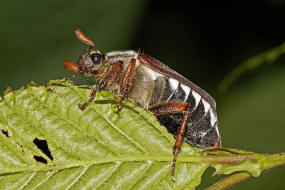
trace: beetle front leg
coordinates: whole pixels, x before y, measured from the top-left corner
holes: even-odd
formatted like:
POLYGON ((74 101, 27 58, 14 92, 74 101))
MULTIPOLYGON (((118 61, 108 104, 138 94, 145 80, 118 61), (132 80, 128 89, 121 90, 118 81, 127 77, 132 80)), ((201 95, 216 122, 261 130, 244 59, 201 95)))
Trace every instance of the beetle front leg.
POLYGON ((165 102, 160 104, 152 106, 148 109, 151 111, 156 115, 167 114, 171 114, 182 113, 183 115, 182 121, 181 121, 178 133, 177 134, 175 143, 173 147, 173 152, 174 156, 172 164, 172 169, 171 174, 172 178, 174 177, 174 173, 176 164, 176 159, 177 161, 178 154, 181 149, 181 145, 183 138, 183 136, 186 130, 187 124, 188 119, 190 115, 190 108, 189 104, 185 103, 177 102, 165 102))
POLYGON ((97 85, 93 85, 91 88, 91 91, 89 99, 83 104, 78 103, 79 108, 82 110, 84 110, 94 99, 98 90, 99 90, 99 87, 97 85))
POLYGON ((119 109, 120 111, 120 107, 122 103, 128 96, 132 83, 134 77, 134 73, 136 61, 136 59, 132 59, 130 64, 129 64, 123 77, 120 86, 120 91, 123 95, 123 96, 119 101, 117 104, 118 111, 119 109))
POLYGON ((97 91, 101 90, 102 87, 112 78, 116 78, 120 72, 122 68, 123 63, 122 61, 118 61, 118 63, 113 66, 110 70, 104 77, 102 81, 99 85, 93 85, 91 89, 91 91, 90 98, 83 104, 78 103, 79 108, 82 110, 83 110, 93 101, 96 96, 97 91))

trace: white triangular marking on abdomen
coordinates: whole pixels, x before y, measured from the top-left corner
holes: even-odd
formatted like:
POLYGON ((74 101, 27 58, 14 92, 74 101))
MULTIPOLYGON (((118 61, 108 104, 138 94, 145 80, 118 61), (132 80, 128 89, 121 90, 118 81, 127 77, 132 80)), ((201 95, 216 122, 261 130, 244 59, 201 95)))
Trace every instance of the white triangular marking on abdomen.
POLYGON ((217 117, 216 116, 214 113, 212 108, 209 109, 211 120, 211 126, 214 126, 217 121, 217 117))
POLYGON ((185 93, 184 103, 185 101, 186 103, 186 99, 187 100, 190 93, 190 88, 188 86, 181 84, 181 87, 185 93))
MULTIPOLYGON (((201 96, 193 90, 192 89, 192 94, 195 100, 195 109, 197 107, 201 99, 201 96)), ((194 110, 194 109, 193 108, 193 110, 194 110)))
POLYGON ((170 78, 169 79, 169 85, 172 92, 172 94, 168 97, 167 101, 168 101, 172 98, 173 94, 177 91, 179 83, 177 80, 170 78))
POLYGON ((210 108, 210 104, 204 100, 202 98, 202 102, 204 106, 205 110, 205 114, 207 114, 207 112, 208 112, 210 108))
POLYGON ((220 137, 220 133, 218 127, 218 123, 216 122, 215 126, 214 126, 217 134, 218 136, 219 137, 220 137))

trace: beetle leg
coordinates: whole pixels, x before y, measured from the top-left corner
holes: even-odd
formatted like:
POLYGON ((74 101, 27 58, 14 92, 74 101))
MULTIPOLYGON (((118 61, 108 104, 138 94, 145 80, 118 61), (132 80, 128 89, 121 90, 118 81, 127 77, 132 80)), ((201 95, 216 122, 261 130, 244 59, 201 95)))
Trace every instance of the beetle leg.
POLYGON ((82 110, 84 110, 94 99, 96 95, 97 90, 98 92, 98 87, 97 85, 93 85, 91 88, 91 91, 89 99, 84 103, 82 104, 78 103, 79 108, 82 110))
POLYGON ((102 81, 102 83, 101 81, 97 87, 97 85, 93 85, 91 89, 91 91, 90 98, 83 104, 78 103, 79 108, 82 110, 84 110, 94 99, 96 95, 97 91, 101 90, 102 87, 112 78, 116 78, 120 72, 121 71, 123 62, 122 61, 118 61, 118 63, 113 66, 110 70, 104 77, 102 81))
POLYGON ((128 94, 130 90, 134 76, 134 72, 136 61, 136 59, 132 59, 130 64, 129 64, 123 77, 120 86, 120 91, 123 95, 123 96, 117 104, 118 111, 119 109, 120 111, 120 107, 122 103, 128 96, 128 94))
POLYGON ((123 65, 123 62, 122 61, 118 61, 117 64, 114 65, 110 70, 104 77, 102 81, 100 82, 99 86, 100 90, 111 78, 115 79, 117 77, 121 70, 123 65))
POLYGON ((169 114, 182 113, 183 115, 182 121, 181 121, 179 130, 177 133, 176 140, 173 149, 174 159, 173 157, 172 167, 171 176, 174 177, 174 172, 179 151, 181 150, 181 145, 183 138, 183 136, 186 130, 187 125, 187 121, 190 115, 190 108, 189 104, 185 103, 177 102, 165 102, 160 104, 152 106, 148 109, 151 111, 156 115, 165 114, 169 114))

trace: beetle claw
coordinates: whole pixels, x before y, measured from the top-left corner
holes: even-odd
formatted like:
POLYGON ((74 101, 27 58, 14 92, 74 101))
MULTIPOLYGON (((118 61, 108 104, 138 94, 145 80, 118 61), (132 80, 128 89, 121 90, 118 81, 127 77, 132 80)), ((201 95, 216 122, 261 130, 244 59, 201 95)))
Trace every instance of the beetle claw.
POLYGON ((121 106, 120 101, 116 106, 117 108, 118 113, 119 112, 121 108, 121 106))
POLYGON ((78 106, 83 112, 85 110, 86 106, 85 104, 81 104, 79 101, 78 106))
POLYGON ((175 177, 171 175, 170 177, 173 182, 176 182, 176 178, 175 177))

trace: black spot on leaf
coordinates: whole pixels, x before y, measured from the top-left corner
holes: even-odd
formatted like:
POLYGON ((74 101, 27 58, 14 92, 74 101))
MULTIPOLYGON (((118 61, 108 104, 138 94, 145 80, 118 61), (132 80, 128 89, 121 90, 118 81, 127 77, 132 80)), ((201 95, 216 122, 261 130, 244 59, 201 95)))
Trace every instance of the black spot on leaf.
POLYGON ((43 157, 34 155, 34 159, 38 162, 45 163, 43 164, 47 164, 47 160, 44 158, 43 157))
POLYGON ((8 131, 7 131, 3 129, 1 129, 2 134, 6 136, 7 137, 9 137, 8 131))
POLYGON ((36 138, 33 140, 33 142, 37 147, 38 148, 51 160, 53 160, 53 157, 48 147, 47 141, 45 140, 43 140, 36 138))

